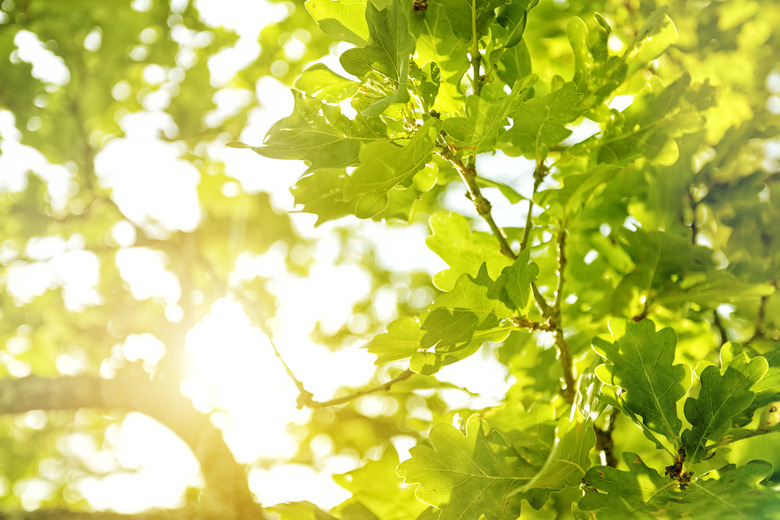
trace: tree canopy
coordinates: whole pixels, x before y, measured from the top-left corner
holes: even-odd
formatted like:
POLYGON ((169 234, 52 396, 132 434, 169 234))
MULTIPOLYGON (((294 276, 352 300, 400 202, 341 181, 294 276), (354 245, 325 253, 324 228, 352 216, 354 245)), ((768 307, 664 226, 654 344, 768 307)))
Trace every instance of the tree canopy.
POLYGON ((0 518, 371 520, 461 520, 679 518, 780 519, 777 435, 780 419, 780 139, 780 3, 773 1, 504 0, 70 1, 3 0, 0 11, 0 518), (165 460, 183 446, 194 467, 173 498, 144 499, 174 475, 123 456, 122 444, 141 442, 148 461, 165 460), (318 474, 334 482, 318 489, 318 474), (122 493, 107 496, 109 480, 122 493))

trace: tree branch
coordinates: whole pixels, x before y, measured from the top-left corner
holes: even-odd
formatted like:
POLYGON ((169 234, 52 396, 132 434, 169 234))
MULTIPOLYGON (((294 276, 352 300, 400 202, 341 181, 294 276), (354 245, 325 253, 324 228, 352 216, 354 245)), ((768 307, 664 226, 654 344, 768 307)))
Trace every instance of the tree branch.
MULTIPOLYGON (((771 294, 762 296, 756 321, 755 329, 753 335, 744 343, 745 347, 763 335, 763 331, 762 330, 765 318, 766 307, 769 299, 772 295, 771 294)), ((770 282, 777 289, 777 277, 770 282)))
POLYGON ((561 311, 563 288, 565 280, 565 268, 567 264, 567 258, 565 249, 567 234, 564 222, 562 222, 558 240, 559 272, 555 301, 551 313, 551 320, 555 328, 555 342, 558 349, 560 361, 562 366, 565 386, 563 390, 562 394, 568 403, 573 403, 575 394, 575 383, 573 375, 573 364, 569 348, 565 340, 561 320, 561 311))
POLYGON ((311 400, 303 404, 313 408, 320 408, 342 404, 346 403, 362 396, 381 391, 389 391, 394 384, 407 379, 415 373, 408 369, 397 376, 385 383, 369 389, 355 392, 348 395, 321 402, 319 401, 311 400))
POLYGON ((518 258, 512 250, 503 232, 497 225, 493 219, 491 213, 492 208, 490 203, 482 194, 476 180, 477 174, 473 166, 466 166, 455 154, 450 147, 442 137, 437 153, 443 158, 451 163, 458 172, 468 189, 468 195, 475 207, 479 215, 483 218, 499 241, 500 249, 501 253, 514 260, 518 258))
POLYGON ((191 402, 178 391, 178 385, 150 381, 144 378, 121 374, 115 378, 106 380, 90 376, 62 377, 53 379, 31 376, 18 379, 0 379, 0 414, 16 414, 34 410, 77 410, 83 408, 115 409, 141 412, 153 418, 170 429, 188 445, 199 462, 206 485, 206 496, 221 513, 221 518, 248 519, 266 519, 259 506, 253 499, 244 467, 235 461, 219 430, 213 425, 207 416, 195 410, 191 402))
POLYGON ((546 174, 545 166, 543 162, 539 161, 533 175, 534 175, 534 183, 531 197, 528 200, 528 211, 523 235, 520 246, 520 252, 522 252, 527 246, 530 235, 530 232, 533 226, 532 216, 532 212, 534 205, 533 198, 537 191, 546 174))

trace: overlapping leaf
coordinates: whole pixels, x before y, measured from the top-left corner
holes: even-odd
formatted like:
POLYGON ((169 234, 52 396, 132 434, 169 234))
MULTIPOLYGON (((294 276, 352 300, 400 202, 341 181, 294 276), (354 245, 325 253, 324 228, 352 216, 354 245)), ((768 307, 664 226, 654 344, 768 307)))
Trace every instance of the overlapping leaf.
POLYGON ((334 72, 325 65, 318 63, 305 70, 295 83, 295 88, 304 92, 313 97, 329 103, 336 103, 348 98, 355 94, 359 87, 359 83, 339 75, 334 72))
POLYGON ((408 10, 401 0, 392 0, 386 8, 379 10, 373 2, 368 2, 366 9, 366 17, 370 37, 366 46, 347 50, 340 57, 340 62, 346 71, 364 79, 372 70, 390 79, 395 83, 393 91, 362 111, 367 116, 379 115, 392 103, 409 101, 407 88, 409 73, 409 58, 415 47, 415 39, 409 30, 408 10))
POLYGON ((551 147, 569 136, 572 132, 564 125, 577 119, 585 110, 579 106, 582 97, 574 83, 568 82, 560 88, 541 98, 536 98, 522 103, 508 115, 513 119, 513 125, 504 135, 502 139, 502 149, 510 155, 523 155, 530 159, 539 161, 545 158, 551 147))
POLYGON ((487 265, 483 264, 476 277, 465 274, 460 277, 451 291, 439 296, 420 317, 425 333, 421 340, 421 347, 429 350, 415 353, 411 360, 411 369, 418 373, 429 374, 434 373, 444 366, 460 360, 472 354, 486 341, 500 341, 505 339, 512 327, 511 323, 501 321, 512 316, 511 310, 499 299, 498 284, 488 276, 487 265))
POLYGON ((469 96, 466 101, 466 117, 450 117, 444 121, 443 126, 449 138, 460 148, 467 148, 475 153, 493 150, 496 142, 505 126, 509 126, 508 116, 516 107, 537 79, 535 75, 529 75, 513 87, 512 92, 500 101, 494 102, 487 101, 479 96, 469 96))
POLYGON ((544 464, 531 480, 519 488, 517 492, 526 492, 532 489, 545 489, 557 491, 569 486, 579 485, 586 471, 590 465, 590 452, 596 441, 596 437, 593 427, 592 422, 578 416, 574 418, 564 417, 560 420, 556 431, 555 442, 544 464))
POLYGON ((593 344, 597 351, 608 363, 599 367, 598 376, 605 384, 620 386, 626 390, 620 397, 620 406, 633 415, 640 416, 648 429, 665 436, 677 444, 682 423, 677 415, 676 404, 685 394, 687 390, 685 383, 688 369, 683 365, 673 365, 676 343, 676 333, 669 327, 656 332, 652 321, 646 319, 637 323, 628 322, 623 336, 613 344, 598 338, 593 339, 593 344))
POLYGON ((300 92, 294 91, 295 103, 293 113, 289 116, 276 122, 270 129, 262 146, 251 148, 256 152, 267 157, 279 159, 304 160, 309 164, 311 170, 348 166, 357 164, 361 145, 386 137, 385 130, 381 123, 364 119, 351 120, 342 114, 339 107, 328 105, 314 98, 304 97, 300 92))
POLYGON ((495 237, 485 232, 471 232, 468 222, 464 217, 455 213, 435 213, 430 220, 430 226, 433 234, 425 240, 428 248, 437 254, 449 265, 450 269, 438 273, 433 277, 433 282, 439 289, 447 291, 452 289, 460 276, 467 273, 476 276, 480 265, 486 263, 489 275, 496 277, 500 275, 502 269, 511 264, 511 260, 500 253, 495 237))
POLYGON ((402 479, 397 476, 396 471, 399 461, 397 453, 394 447, 390 444, 379 460, 367 462, 364 466, 344 474, 335 476, 334 480, 352 494, 351 498, 338 506, 334 510, 346 513, 358 504, 367 510, 377 518, 383 520, 407 520, 416 518, 429 507, 420 501, 416 500, 413 487, 404 486, 402 479), (388 500, 389 495, 393 500, 388 500))
POLYGON ((750 389, 767 371, 769 363, 762 357, 756 357, 749 361, 745 352, 732 359, 723 373, 714 366, 705 367, 701 375, 701 388, 697 398, 690 397, 685 401, 684 414, 693 427, 683 432, 682 438, 688 458, 692 462, 697 462, 706 455, 704 444, 705 440, 718 441, 732 426, 732 419, 744 411, 753 401, 755 394, 750 389))
POLYGON ((377 336, 364 346, 368 351, 378 356, 375 364, 379 365, 406 358, 411 356, 420 349, 420 345, 424 333, 421 329, 419 324, 414 318, 408 317, 400 317, 388 325, 387 332, 377 336))
POLYGON ((586 485, 585 494, 578 504, 579 508, 585 511, 592 511, 599 520, 622 520, 628 518, 657 518, 654 513, 663 510, 668 502, 678 500, 680 493, 673 490, 673 485, 671 480, 660 475, 653 469, 644 464, 639 455, 629 452, 624 452, 623 457, 629 471, 624 471, 605 466, 595 466, 589 469, 584 478, 586 485))
POLYGON ((387 192, 398 184, 406 185, 411 181, 412 177, 430 161, 436 140, 438 120, 431 117, 404 146, 385 141, 376 142, 365 145, 360 151, 359 155, 361 164, 350 176, 345 185, 344 197, 349 200, 366 197, 371 197, 379 200, 377 211, 358 212, 359 217, 368 218, 382 210, 387 204, 387 192))
POLYGON ((508 299, 516 310, 522 310, 526 308, 531 294, 531 283, 535 280, 539 273, 539 269, 538 265, 530 260, 530 249, 526 248, 518 257, 512 265, 505 267, 496 283, 506 292, 508 299))
POLYGON ((472 416, 467 423, 465 435, 450 425, 442 424, 436 426, 430 431, 429 446, 419 445, 410 450, 411 458, 399 465, 398 474, 404 477, 406 482, 419 484, 415 495, 421 500, 441 509, 440 520, 462 520, 466 518, 480 518, 482 514, 486 520, 514 520, 520 516, 522 494, 511 494, 513 490, 527 482, 533 476, 534 470, 515 455, 502 437, 495 431, 488 431, 488 427, 476 416, 472 416))
POLYGON ((487 28, 496 16, 494 10, 507 0, 448 0, 446 12, 450 22, 453 32, 460 40, 470 42, 474 40, 474 36, 480 38, 485 32, 487 28))
POLYGON ((689 94, 690 75, 685 74, 659 93, 652 93, 638 99, 621 114, 615 114, 613 119, 609 121, 603 136, 591 138, 585 145, 589 145, 589 141, 595 141, 598 147, 596 153, 599 162, 624 165, 641 156, 649 160, 655 160, 663 164, 673 164, 678 158, 677 148, 672 138, 698 130, 704 125, 704 119, 699 110, 687 100, 688 95, 699 105, 707 105, 712 94, 705 88, 689 94))
POLYGON ((365 14, 367 0, 307 0, 305 6, 309 13, 317 22, 322 31, 334 38, 352 43, 359 46, 365 45, 369 35, 365 14))
POLYGON ((710 520, 716 518, 769 520, 778 518, 776 512, 780 506, 780 494, 760 483, 772 473, 772 465, 764 461, 753 461, 739 468, 730 465, 717 470, 718 478, 707 478, 693 482, 683 491, 678 490, 676 482, 662 476, 642 462, 638 455, 626 452, 623 456, 630 471, 622 471, 609 467, 594 467, 589 470, 584 479, 587 485, 584 496, 579 503, 579 509, 593 512, 598 520, 622 520, 626 518, 649 519, 663 518, 678 519, 710 520))

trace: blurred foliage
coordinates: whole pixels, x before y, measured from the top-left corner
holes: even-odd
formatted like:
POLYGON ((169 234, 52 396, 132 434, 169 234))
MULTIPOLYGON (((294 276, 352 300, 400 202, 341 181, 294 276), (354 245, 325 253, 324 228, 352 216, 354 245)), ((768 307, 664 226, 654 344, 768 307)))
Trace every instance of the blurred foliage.
MULTIPOLYGON (((390 0, 258 2, 269 22, 248 37, 203 16, 205 3, 3 0, 0 14, 0 378, 92 374, 110 377, 123 370, 177 382, 188 377, 185 336, 222 297, 236 298, 257 328, 272 330, 283 299, 273 275, 245 271, 246 262, 281 254, 283 275, 306 280, 317 267, 323 241, 337 244, 333 263, 357 267, 369 279, 367 293, 351 302, 351 316, 339 325, 319 320, 309 333, 312 340, 331 352, 361 344, 378 357, 374 385, 413 370, 387 390, 312 412, 287 428, 298 443, 294 456, 253 461, 258 468, 293 462, 324 468, 330 455, 349 455, 366 464, 336 479, 353 497, 327 513, 309 502, 281 503, 271 510, 285 519, 479 518, 549 518, 698 517, 705 511, 732 517, 777 518, 775 424, 759 426, 759 412, 780 398, 780 299, 776 291, 780 262, 780 128, 780 3, 773 1, 716 1, 390 0), (429 225, 427 247, 448 265, 434 276, 383 264, 381 226, 429 225), (497 407, 434 375, 448 364, 465 363, 478 351, 503 369, 509 391, 497 407), (282 166, 224 145, 241 141, 266 157, 306 162, 290 191, 298 210, 316 215, 317 234, 272 191, 246 179, 225 154, 238 154, 270 179, 282 166), (142 293, 122 266, 127 254, 151 255, 173 282, 142 293), (254 123, 283 104, 265 91, 271 76, 295 91, 293 112, 272 126, 266 141, 253 140, 254 123), (161 360, 135 359, 120 347, 129 337, 148 332, 166 346, 161 360), (482 217, 488 213, 476 185, 502 212, 508 256, 482 217), (559 359, 563 341, 571 357, 572 386, 559 359), (499 153, 500 173, 483 166, 483 152, 499 153), (476 210, 452 202, 468 191, 476 210), (314 448, 324 435, 329 441, 328 455, 314 448), (220 63, 240 66, 227 76, 220 74, 220 63), (127 183, 135 184, 134 200, 127 201, 127 183), (235 57, 256 43, 260 52, 235 57), (401 452, 412 441, 411 459, 401 452)), ((0 508, 89 507, 77 491, 80 480, 101 472, 67 445, 72 435, 87 435, 97 450, 112 451, 104 435, 122 416, 83 410, 0 417, 0 508), (35 503, 21 501, 25 481, 40 477, 56 490, 35 503)), ((365 389, 343 387, 335 398, 365 389)), ((128 471, 114 460, 111 472, 128 471)), ((323 306, 327 295, 311 295, 323 306)))

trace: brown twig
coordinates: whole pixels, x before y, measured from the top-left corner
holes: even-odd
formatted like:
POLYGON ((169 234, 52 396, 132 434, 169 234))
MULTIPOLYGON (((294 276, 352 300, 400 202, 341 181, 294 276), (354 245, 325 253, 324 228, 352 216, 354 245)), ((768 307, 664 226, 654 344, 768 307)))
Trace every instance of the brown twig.
POLYGON ((575 394, 575 383, 573 373, 573 363, 569 347, 565 340, 561 320, 561 310, 563 289, 565 281, 565 269, 567 264, 566 247, 566 242, 567 234, 564 222, 562 222, 558 240, 558 270, 559 270, 555 301, 551 310, 551 315, 550 320, 554 326, 555 343, 557 347, 560 361, 562 366, 565 386, 563 389, 562 394, 568 403, 573 403, 575 394))
POLYGON ((531 197, 528 200, 528 211, 523 236, 520 245, 520 252, 524 251, 527 246, 530 235, 530 232, 533 226, 532 215, 532 211, 534 206, 533 197, 537 192, 540 185, 546 175, 546 169, 544 164, 541 160, 534 171, 534 183, 531 197))
POLYGON ((606 417, 606 423, 603 429, 598 427, 594 424, 593 428, 596 434, 596 450, 601 452, 603 456, 603 462, 608 466, 613 467, 617 467, 618 461, 614 454, 614 442, 612 438, 612 434, 614 430, 617 416, 620 412, 618 409, 613 409, 606 417))
POLYGON ((544 323, 532 321, 526 317, 520 317, 514 316, 511 320, 516 326, 521 328, 533 330, 540 330, 549 332, 553 332, 555 328, 553 324, 549 322, 544 323))
POLYGON ((713 309, 713 322, 717 329, 719 333, 720 337, 720 342, 721 346, 728 342, 729 340, 727 332, 717 311, 717 309, 713 309))
POLYGON ((389 391, 392 386, 397 383, 406 380, 415 373, 408 369, 397 376, 385 383, 369 389, 355 392, 344 396, 321 402, 312 400, 303 404, 313 408, 322 408, 346 403, 362 396, 381 391, 389 391))
POLYGON ((492 232, 498 239, 501 253, 514 260, 518 258, 512 250, 503 232, 495 222, 491 214, 492 207, 490 203, 482 194, 476 180, 477 174, 473 166, 467 166, 455 154, 445 140, 441 137, 437 151, 440 156, 452 164, 458 172, 468 189, 468 195, 475 207, 479 215, 483 218, 490 228, 492 232))
MULTIPOLYGON (((762 330, 765 318, 766 307, 769 299, 772 295, 771 294, 762 296, 756 321, 755 329, 753 335, 743 344, 746 346, 750 344, 755 340, 763 336, 762 330)), ((770 282, 777 289, 777 277, 770 282)))

